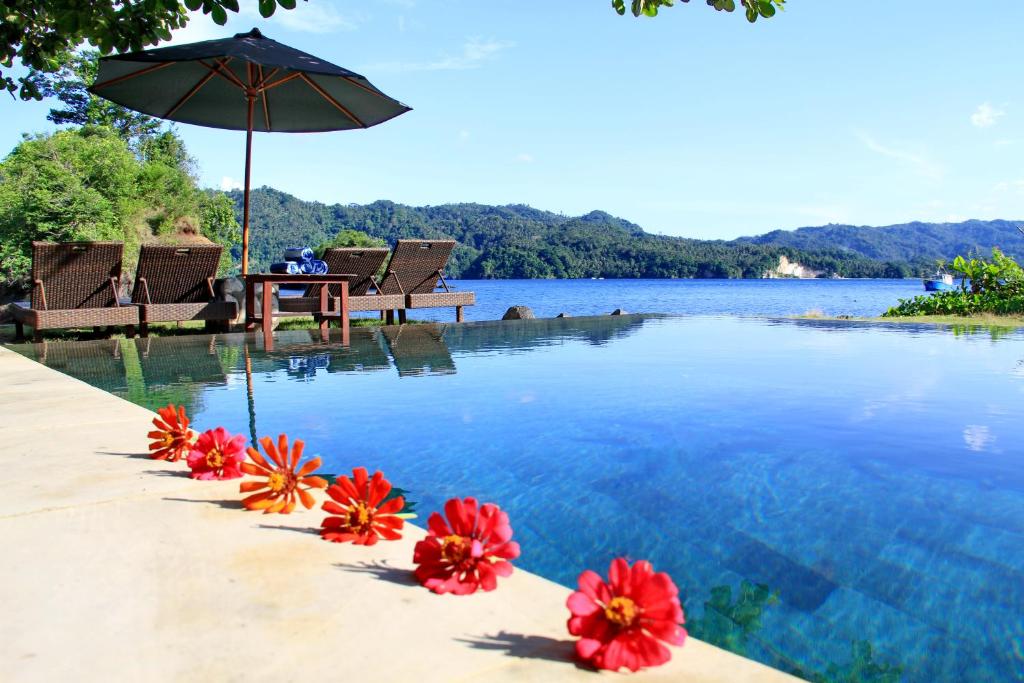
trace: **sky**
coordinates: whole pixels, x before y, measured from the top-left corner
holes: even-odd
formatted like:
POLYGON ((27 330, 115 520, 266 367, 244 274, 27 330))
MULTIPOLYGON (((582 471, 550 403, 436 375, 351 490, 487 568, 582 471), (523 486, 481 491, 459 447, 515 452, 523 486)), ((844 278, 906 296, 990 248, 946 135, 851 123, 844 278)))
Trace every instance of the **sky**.
MULTIPOLYGON (((313 134, 255 134, 252 185, 268 185, 305 199, 333 203, 367 203, 381 198, 418 206, 451 203, 523 204, 572 216, 598 209, 631 220, 650 232, 717 240, 831 222, 879 226, 916 220, 1024 219, 1024 57, 1020 40, 1024 3, 790 0, 776 18, 750 25, 740 13, 716 12, 699 0, 666 9, 655 19, 617 16, 606 0, 535 3, 487 3, 470 0, 368 0, 360 3, 307 0, 264 21, 251 1, 241 0, 241 12, 221 28, 200 13, 175 38, 176 44, 221 37, 256 27, 269 37, 356 71, 414 111, 368 130, 313 134)), ((177 125, 198 164, 202 185, 227 189, 238 185, 244 168, 244 133, 177 125)), ((0 150, 10 151, 24 132, 48 132, 48 103, 25 103, 5 97, 0 98, 0 150)))

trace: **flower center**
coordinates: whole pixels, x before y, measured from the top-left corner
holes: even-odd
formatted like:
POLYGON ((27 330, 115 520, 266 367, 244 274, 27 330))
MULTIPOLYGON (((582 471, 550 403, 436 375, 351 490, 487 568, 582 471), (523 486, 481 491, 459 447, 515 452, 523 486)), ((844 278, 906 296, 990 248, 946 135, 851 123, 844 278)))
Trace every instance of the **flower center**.
POLYGON ((268 486, 274 493, 279 493, 287 487, 289 477, 285 473, 274 471, 268 477, 268 486))
POLYGON ((372 512, 364 503, 360 502, 351 507, 349 514, 349 526, 362 530, 366 530, 370 525, 372 518, 372 512))
POLYGON ((224 461, 222 452, 218 448, 214 447, 207 452, 205 460, 208 467, 212 469, 219 469, 223 467, 224 461))
POLYGON ((441 539, 442 549, 442 556, 448 561, 452 563, 459 563, 466 559, 469 549, 468 539, 459 535, 452 534, 441 539))
POLYGON ((632 599, 622 596, 618 596, 613 598, 605 608, 605 615, 608 620, 621 627, 629 627, 638 616, 639 610, 636 604, 632 599))
POLYGON ((174 436, 169 432, 165 432, 163 438, 163 444, 166 446, 171 446, 174 441, 174 436))

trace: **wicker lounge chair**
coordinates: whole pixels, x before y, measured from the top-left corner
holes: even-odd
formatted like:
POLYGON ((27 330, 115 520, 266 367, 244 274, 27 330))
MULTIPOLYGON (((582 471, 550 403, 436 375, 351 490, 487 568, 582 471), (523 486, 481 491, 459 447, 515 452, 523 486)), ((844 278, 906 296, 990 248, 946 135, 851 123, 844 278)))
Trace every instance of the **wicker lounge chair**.
POLYGON ((442 272, 455 245, 455 240, 397 240, 388 267, 378 289, 385 295, 401 294, 405 299, 403 308, 398 309, 400 323, 406 321, 405 309, 444 307, 456 307, 456 322, 463 322, 463 306, 475 304, 475 294, 471 292, 454 292, 449 289, 442 272), (443 287, 444 292, 434 292, 439 284, 443 287))
MULTIPOLYGON (((385 248, 331 248, 324 251, 323 260, 328 264, 328 272, 334 274, 350 274, 356 277, 348 282, 349 311, 384 311, 404 308, 404 298, 401 294, 383 295, 376 286, 375 276, 387 257, 389 251, 385 248), (368 293, 372 285, 375 293, 368 293)), ((309 286, 301 297, 279 297, 279 307, 281 311, 315 313, 319 311, 319 285, 309 286)), ((329 290, 332 300, 340 295, 339 285, 330 285, 329 290)))
POLYGON ((237 303, 233 301, 215 301, 213 284, 223 247, 216 245, 186 246, 163 246, 145 245, 141 249, 131 301, 139 307, 142 336, 147 335, 149 322, 175 322, 189 320, 212 320, 231 321, 237 316, 237 303))
POLYGON ((17 337, 23 339, 25 324, 33 327, 33 341, 41 341, 41 330, 111 326, 125 326, 128 336, 134 336, 134 326, 139 323, 139 309, 134 306, 121 304, 118 297, 124 244, 115 242, 84 242, 62 243, 33 242, 32 283, 31 297, 29 304, 15 304, 11 309, 15 321, 17 337))

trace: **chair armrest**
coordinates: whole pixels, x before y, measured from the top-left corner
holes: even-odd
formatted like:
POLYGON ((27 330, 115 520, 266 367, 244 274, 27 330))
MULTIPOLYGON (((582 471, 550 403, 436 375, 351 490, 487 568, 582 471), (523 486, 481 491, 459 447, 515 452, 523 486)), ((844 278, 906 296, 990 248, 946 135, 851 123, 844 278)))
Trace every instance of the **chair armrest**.
POLYGON ((148 284, 145 277, 139 277, 137 281, 136 286, 137 287, 141 286, 142 290, 142 295, 143 299, 142 303, 146 304, 150 304, 152 303, 150 295, 148 288, 148 284))
POLYGON ((33 282, 33 287, 38 287, 40 291, 40 296, 42 304, 42 310, 47 310, 47 305, 45 292, 45 288, 42 280, 36 279, 33 282))
POLYGON ((109 279, 112 290, 113 298, 115 307, 120 307, 121 305, 119 294, 119 279, 112 276, 109 279))
POLYGON ((214 287, 214 277, 207 277, 207 283, 209 292, 211 299, 215 299, 216 295, 214 287))

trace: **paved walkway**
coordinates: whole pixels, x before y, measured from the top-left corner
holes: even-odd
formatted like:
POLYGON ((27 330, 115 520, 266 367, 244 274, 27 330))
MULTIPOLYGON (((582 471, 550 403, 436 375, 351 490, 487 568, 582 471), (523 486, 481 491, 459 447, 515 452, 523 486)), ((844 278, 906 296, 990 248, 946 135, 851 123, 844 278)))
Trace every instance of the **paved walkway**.
MULTIPOLYGON (((0 678, 6 681, 311 681, 315 680, 432 681, 595 681, 599 675, 571 663, 572 642, 566 631, 565 588, 519 569, 494 592, 467 597, 435 596, 410 580, 412 546, 424 533, 414 526, 402 540, 366 548, 322 542, 314 532, 323 514, 316 510, 281 517, 245 512, 239 506, 238 482, 192 482, 181 465, 150 460, 145 454, 151 412, 0 348, 0 427, 3 494, 0 498, 0 582, 2 593, 0 633, 0 678)), ((690 638, 669 665, 629 678, 638 681, 732 682, 793 680, 786 675, 690 638)))

